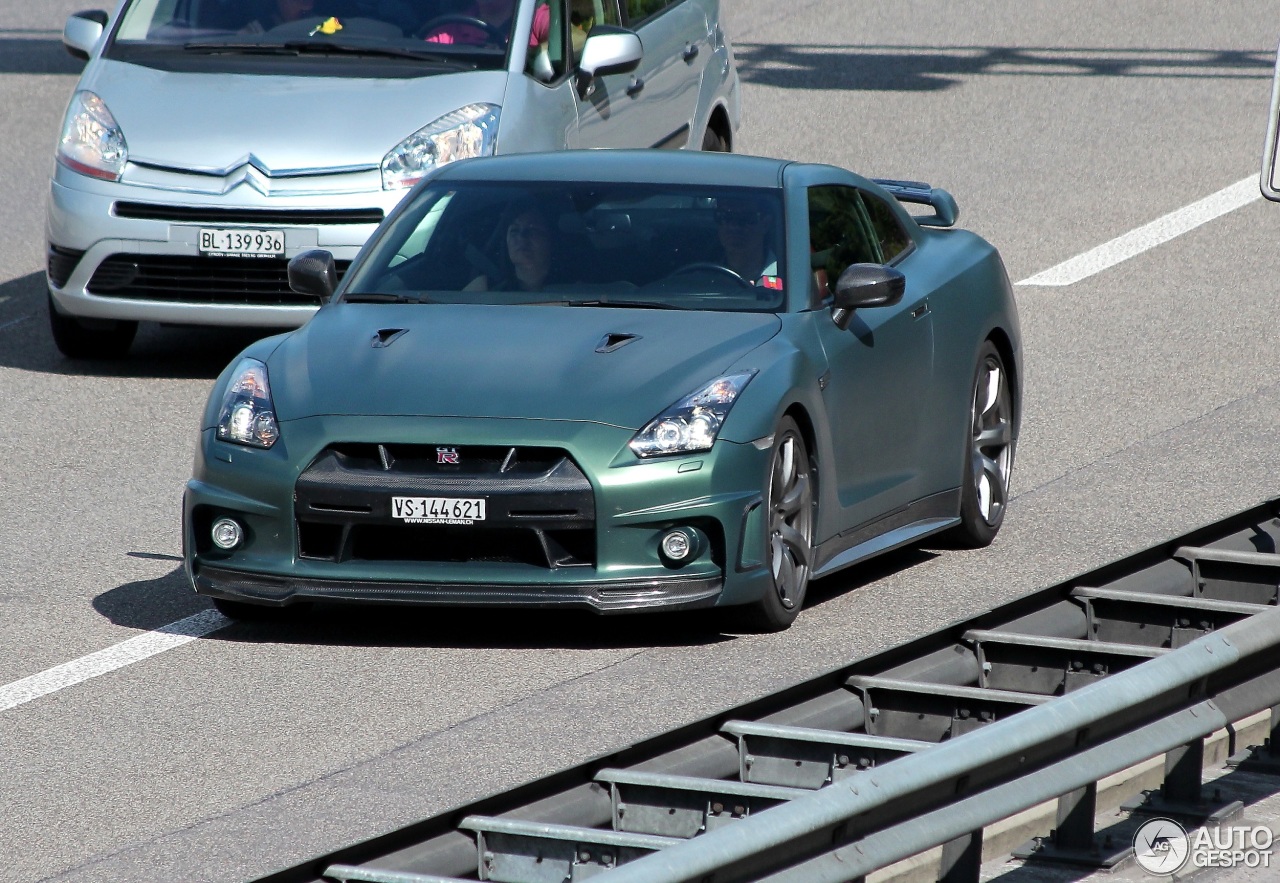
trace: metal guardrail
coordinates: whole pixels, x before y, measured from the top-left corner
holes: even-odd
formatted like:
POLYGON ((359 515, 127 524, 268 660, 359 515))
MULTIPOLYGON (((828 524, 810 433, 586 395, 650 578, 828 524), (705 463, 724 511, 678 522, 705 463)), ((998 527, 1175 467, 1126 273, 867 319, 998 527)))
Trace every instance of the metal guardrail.
POLYGON ((504 883, 562 883, 607 873, 610 883, 852 882, 902 859, 942 845, 940 880, 978 881, 984 826, 1059 797, 1056 835, 1025 852, 1030 860, 1064 859, 1110 865, 1132 850, 1103 847, 1093 830, 1098 780, 1164 753, 1166 783, 1149 808, 1168 814, 1204 818, 1222 810, 1199 793, 1205 736, 1257 712, 1280 705, 1280 522, 1278 501, 1272 502, 983 614, 940 632, 638 746, 280 872, 263 882, 336 881, 431 883, 488 880, 504 883))

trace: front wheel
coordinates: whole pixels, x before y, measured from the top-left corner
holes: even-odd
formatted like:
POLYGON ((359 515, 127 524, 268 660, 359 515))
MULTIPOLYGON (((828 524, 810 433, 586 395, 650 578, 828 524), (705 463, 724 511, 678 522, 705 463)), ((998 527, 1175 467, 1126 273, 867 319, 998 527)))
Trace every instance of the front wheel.
POLYGON ((1000 528, 1006 511, 1014 449, 1012 396, 1008 372, 996 347, 988 340, 980 352, 972 390, 970 431, 967 444, 965 473, 961 504, 961 521, 951 534, 959 544, 969 548, 979 548, 991 544, 1000 528))
POLYGON ((126 355, 138 330, 137 321, 80 319, 58 312, 51 295, 48 299, 48 310, 51 333, 56 346, 66 356, 73 359, 118 359, 126 355))
POLYGON ((805 442, 795 422, 789 417, 783 419, 776 430, 764 492, 766 528, 766 555, 771 577, 769 589, 764 597, 743 611, 744 624, 753 631, 776 632, 788 628, 798 615, 803 604, 812 569, 815 501, 815 471, 805 442))

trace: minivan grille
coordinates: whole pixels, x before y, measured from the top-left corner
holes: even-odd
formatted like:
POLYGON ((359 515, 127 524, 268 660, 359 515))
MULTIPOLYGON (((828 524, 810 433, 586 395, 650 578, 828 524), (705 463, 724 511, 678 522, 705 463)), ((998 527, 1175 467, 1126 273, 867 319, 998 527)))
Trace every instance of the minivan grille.
POLYGON ((381 208, 344 209, 264 209, 176 206, 120 201, 114 204, 114 215, 124 218, 196 223, 302 226, 368 224, 379 224, 384 218, 381 208))
MULTIPOLYGON (((116 254, 107 258, 97 267, 86 289, 91 293, 100 296, 163 301, 220 304, 282 305, 317 305, 317 298, 292 291, 288 283, 286 259, 116 254)), ((339 278, 345 273, 351 261, 335 261, 339 278)))

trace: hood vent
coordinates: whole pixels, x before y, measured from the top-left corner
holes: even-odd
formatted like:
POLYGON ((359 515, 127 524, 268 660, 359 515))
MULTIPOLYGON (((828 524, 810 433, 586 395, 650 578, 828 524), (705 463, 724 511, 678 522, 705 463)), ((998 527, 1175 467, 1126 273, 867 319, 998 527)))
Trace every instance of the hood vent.
POLYGON ((392 343, 406 333, 408 329, 400 328, 392 328, 388 329, 382 329, 376 332, 371 341, 372 348, 384 348, 391 345, 392 343))
POLYGON ((613 352, 631 342, 635 340, 642 339, 640 335, 624 332, 612 332, 605 335, 595 349, 596 353, 608 353, 613 352))

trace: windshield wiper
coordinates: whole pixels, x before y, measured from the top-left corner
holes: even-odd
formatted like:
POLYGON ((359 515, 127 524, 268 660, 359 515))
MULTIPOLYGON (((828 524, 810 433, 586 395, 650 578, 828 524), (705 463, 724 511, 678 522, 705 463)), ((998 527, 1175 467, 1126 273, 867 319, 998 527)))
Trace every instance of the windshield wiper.
POLYGON ((606 307, 652 309, 686 309, 669 303, 650 301, 618 300, 611 299, 609 300, 576 300, 554 301, 548 303, 578 307, 606 307))
POLYGON ((191 51, 286 55, 319 54, 341 54, 345 55, 402 58, 423 61, 458 70, 475 70, 478 65, 446 57, 437 53, 401 47, 348 43, 317 39, 313 40, 291 40, 282 42, 238 41, 219 41, 215 40, 193 41, 184 44, 184 49, 191 51))
POLYGON ((348 292, 342 296, 343 302, 352 303, 435 303, 432 299, 425 295, 413 295, 376 292, 348 292))

